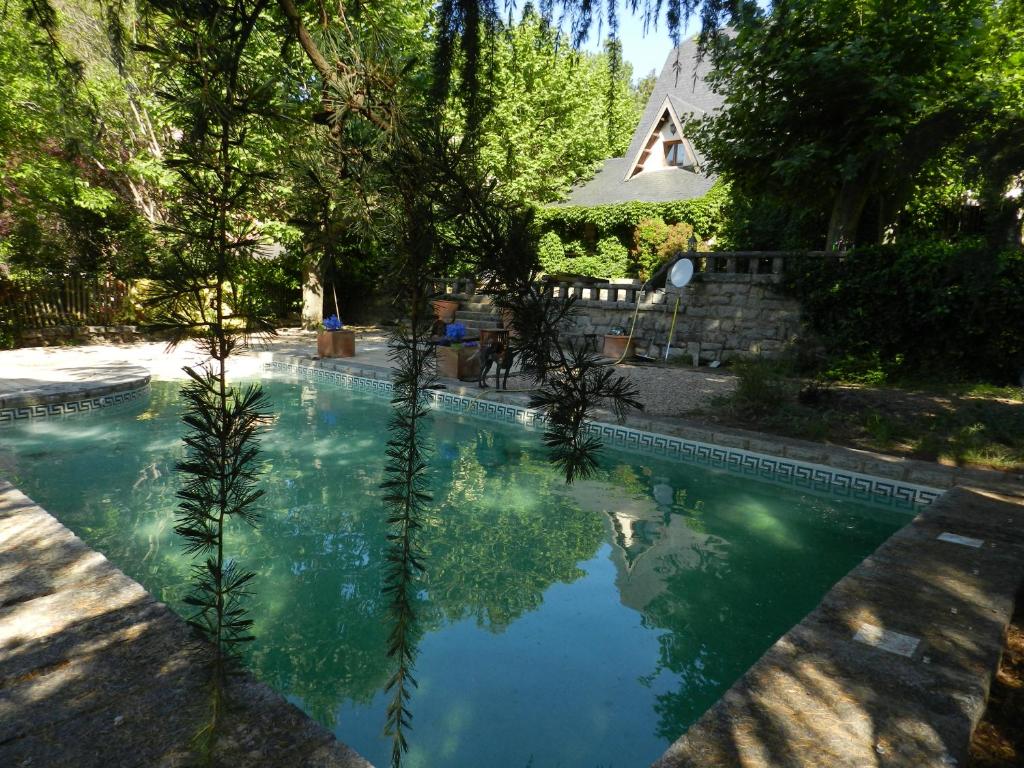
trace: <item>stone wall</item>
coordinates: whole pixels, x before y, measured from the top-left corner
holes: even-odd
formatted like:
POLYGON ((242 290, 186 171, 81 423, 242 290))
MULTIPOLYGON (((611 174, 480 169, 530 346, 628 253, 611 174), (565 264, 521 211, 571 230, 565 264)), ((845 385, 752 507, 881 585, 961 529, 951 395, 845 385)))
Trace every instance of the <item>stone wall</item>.
MULTIPOLYGON (((761 355, 776 356, 799 337, 800 329, 800 306, 795 300, 780 294, 776 288, 778 276, 773 274, 701 273, 684 289, 649 294, 640 306, 634 335, 637 353, 663 357, 677 295, 681 300, 670 356, 698 357, 703 362, 761 355)), ((594 337, 599 349, 604 335, 613 327, 623 328, 628 333, 636 306, 633 302, 579 300, 580 313, 566 333, 570 337, 594 337)))
POLYGON ((37 346, 50 346, 70 344, 143 341, 143 336, 136 326, 120 325, 118 326, 60 326, 37 329, 23 329, 19 332, 17 340, 18 346, 26 347, 37 346))

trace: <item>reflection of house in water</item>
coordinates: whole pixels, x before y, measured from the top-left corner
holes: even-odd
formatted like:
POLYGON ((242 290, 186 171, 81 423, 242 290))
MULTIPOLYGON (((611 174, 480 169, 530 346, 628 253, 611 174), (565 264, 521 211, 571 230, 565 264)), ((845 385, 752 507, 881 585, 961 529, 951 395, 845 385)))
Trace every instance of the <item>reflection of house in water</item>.
POLYGON ((672 511, 673 489, 663 483, 655 484, 652 496, 641 496, 609 483, 582 479, 571 486, 570 494, 583 509, 604 512, 613 531, 611 559, 617 569, 616 583, 622 604, 641 612, 656 598, 668 589, 668 578, 682 571, 706 570, 710 561, 719 558, 727 544, 719 537, 701 532, 692 517, 672 511))

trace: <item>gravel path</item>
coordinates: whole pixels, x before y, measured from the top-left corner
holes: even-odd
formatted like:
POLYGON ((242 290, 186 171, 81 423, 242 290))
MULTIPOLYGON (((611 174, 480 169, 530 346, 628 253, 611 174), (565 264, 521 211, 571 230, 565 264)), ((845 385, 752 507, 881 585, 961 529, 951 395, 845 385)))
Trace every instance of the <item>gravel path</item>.
POLYGON ((639 391, 639 399, 645 404, 645 414, 649 416, 678 416, 707 408, 713 398, 730 394, 735 388, 735 376, 715 369, 621 365, 616 370, 627 376, 639 391))

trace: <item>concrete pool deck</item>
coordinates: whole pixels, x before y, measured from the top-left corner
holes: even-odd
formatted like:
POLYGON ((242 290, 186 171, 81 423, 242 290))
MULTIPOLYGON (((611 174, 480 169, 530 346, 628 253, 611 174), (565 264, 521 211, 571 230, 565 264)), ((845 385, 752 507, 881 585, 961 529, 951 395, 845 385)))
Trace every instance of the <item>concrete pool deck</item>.
MULTIPOLYGON (((814 611, 783 637, 655 764, 660 768, 711 766, 948 766, 962 764, 971 733, 983 711, 1017 592, 1024 578, 1024 486, 1013 475, 951 468, 737 430, 708 431, 675 419, 641 416, 631 426, 951 489, 837 584, 814 611)), ((167 691, 195 676, 195 662, 179 654, 155 663, 181 640, 182 622, 15 489, 0 487, 0 724, 0 764, 18 765, 36 753, 13 751, 52 748, 59 733, 61 761, 70 764, 125 764, 112 759, 94 761, 85 746, 96 739, 129 740, 144 719, 129 719, 129 712, 147 712, 146 721, 164 724, 167 691), (168 680, 159 696, 137 680, 168 680), (140 678, 124 674, 123 664, 138 657, 140 678), (120 705, 121 698, 133 696, 138 705, 120 705)), ((181 361, 195 361, 195 350, 184 346, 168 358, 161 343, 63 350, 19 350, 31 374, 45 380, 51 368, 102 370, 104 363, 138 365, 157 378, 178 378, 181 361)), ((387 378, 390 367, 384 335, 364 334, 356 359, 311 361, 312 333, 282 336, 237 358, 234 375, 256 375, 262 368, 261 352, 376 378, 387 378)), ((296 762, 287 751, 274 763, 268 750, 297 748, 260 705, 291 707, 250 679, 243 701, 254 696, 254 710, 239 714, 240 743, 265 753, 241 764, 294 765, 367 765, 349 752, 340 758, 359 762, 296 762)), ((179 743, 202 704, 196 699, 181 699, 179 719, 169 719, 165 763, 139 760, 140 765, 177 765, 179 743)), ((447 380, 447 388, 474 397, 523 403, 524 393, 497 393, 447 380)), ((317 749, 334 743, 315 740, 328 735, 292 707, 295 729, 312 728, 317 749)), ((0 352, 0 396, 16 391, 5 354, 0 352)), ((70 393, 89 377, 77 376, 66 384, 70 393)))

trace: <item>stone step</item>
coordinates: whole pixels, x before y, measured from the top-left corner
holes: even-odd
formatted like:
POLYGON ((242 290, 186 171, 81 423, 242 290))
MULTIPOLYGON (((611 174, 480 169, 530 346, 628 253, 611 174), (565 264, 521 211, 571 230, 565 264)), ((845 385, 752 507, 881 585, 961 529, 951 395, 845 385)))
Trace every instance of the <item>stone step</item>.
POLYGON ((457 315, 456 317, 456 321, 461 323, 468 329, 498 329, 501 327, 499 323, 479 320, 465 320, 457 315))
POLYGON ((480 321, 499 322, 499 315, 496 313, 459 309, 456 313, 456 318, 461 319, 480 321))

